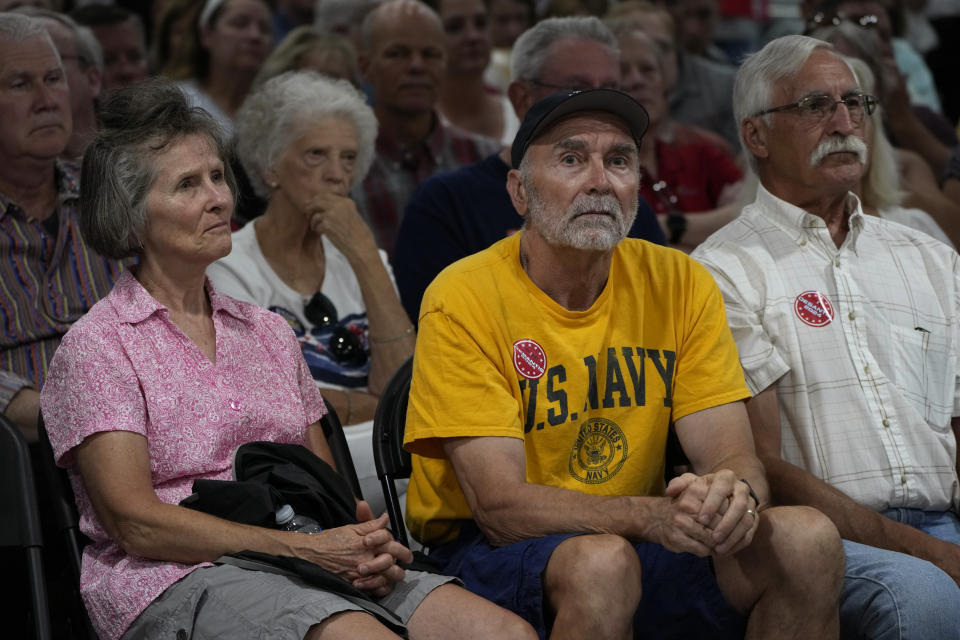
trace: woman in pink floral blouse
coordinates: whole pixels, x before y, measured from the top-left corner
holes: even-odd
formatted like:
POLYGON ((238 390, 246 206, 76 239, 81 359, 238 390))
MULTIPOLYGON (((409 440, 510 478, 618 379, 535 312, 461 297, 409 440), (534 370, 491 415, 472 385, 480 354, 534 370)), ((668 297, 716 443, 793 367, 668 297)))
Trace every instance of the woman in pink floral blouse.
POLYGON ((138 265, 121 277, 112 292, 71 328, 54 358, 40 403, 59 464, 69 469, 84 532, 93 541, 84 550, 81 589, 94 626, 103 640, 162 637, 397 638, 359 603, 310 586, 294 578, 212 563, 222 555, 247 550, 306 559, 340 575, 394 613, 406 626, 411 637, 532 638, 534 633, 518 618, 451 583, 451 578, 401 569, 396 563, 411 561, 411 552, 391 539, 385 515, 374 520, 366 503, 358 503, 358 523, 307 535, 234 523, 178 506, 197 479, 230 479, 233 453, 238 445, 255 440, 304 444, 332 465, 333 461, 317 420, 326 412, 290 327, 280 316, 218 293, 204 276, 206 266, 230 252, 234 185, 223 137, 209 114, 189 107, 179 89, 158 80, 114 95, 103 108, 103 130, 84 158, 81 193, 81 227, 86 240, 100 252, 113 257, 138 256, 138 265))

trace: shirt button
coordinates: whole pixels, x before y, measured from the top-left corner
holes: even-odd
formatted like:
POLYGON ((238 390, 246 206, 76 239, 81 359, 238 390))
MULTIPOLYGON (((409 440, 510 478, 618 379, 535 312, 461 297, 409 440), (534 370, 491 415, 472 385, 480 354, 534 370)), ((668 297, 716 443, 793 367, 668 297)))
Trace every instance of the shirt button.
POLYGON ((883 427, 888 428, 889 428, 890 424, 888 419, 883 419, 882 422, 883 427))
POLYGON ((870 373, 870 369, 869 365, 865 365, 863 369, 864 371, 864 373, 868 374, 870 373))
POLYGON ((840 267, 840 259, 835 257, 834 264, 836 267, 840 267))
POLYGON ((236 400, 232 400, 230 403, 230 407, 235 411, 240 411, 241 407, 241 403, 240 402, 236 400))
POLYGON ((854 311, 852 311, 848 313, 848 317, 850 320, 854 320, 856 317, 856 315, 854 311))
POLYGON ((905 474, 901 474, 900 478, 901 484, 905 484, 907 480, 905 474))
POLYGON ((802 239, 799 244, 801 245, 799 246, 804 246, 807 244, 807 240, 806 239, 802 239))

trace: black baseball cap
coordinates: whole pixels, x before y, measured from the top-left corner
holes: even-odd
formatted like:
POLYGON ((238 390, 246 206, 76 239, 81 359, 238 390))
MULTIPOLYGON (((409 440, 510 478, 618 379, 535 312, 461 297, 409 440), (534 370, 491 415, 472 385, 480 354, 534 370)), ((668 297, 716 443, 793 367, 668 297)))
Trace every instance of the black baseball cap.
POLYGON ((618 90, 601 88, 583 91, 575 91, 554 93, 535 103, 527 112, 513 142, 511 150, 511 161, 513 168, 518 168, 527 150, 537 137, 554 123, 567 116, 578 112, 589 111, 601 111, 616 115, 624 121, 638 147, 649 123, 649 117, 643 106, 629 95, 618 90))

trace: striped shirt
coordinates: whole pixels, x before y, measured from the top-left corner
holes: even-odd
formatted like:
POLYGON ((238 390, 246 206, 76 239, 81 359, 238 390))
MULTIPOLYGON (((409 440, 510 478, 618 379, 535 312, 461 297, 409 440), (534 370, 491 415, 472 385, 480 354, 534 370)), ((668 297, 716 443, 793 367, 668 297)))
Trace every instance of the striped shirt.
POLYGON ((755 202, 745 208, 739 218, 715 233, 692 254, 713 273, 725 298, 727 314, 749 388, 755 394, 776 383, 781 422, 781 453, 783 459, 804 469, 874 510, 903 507, 935 511, 957 510, 960 493, 956 470, 957 450, 950 417, 960 415, 960 267, 958 253, 938 240, 902 225, 863 214, 856 197, 851 194, 850 232, 838 249, 822 219, 777 198, 761 187, 755 202))
POLYGON ((500 143, 490 138, 470 133, 443 122, 440 117, 435 115, 433 129, 425 139, 414 145, 401 145, 383 127, 378 134, 374 161, 362 184, 353 190, 353 196, 358 210, 371 226, 378 246, 392 256, 397 234, 404 210, 416 186, 430 176, 477 162, 500 149, 500 143))
POLYGON ((0 193, 0 323, 4 327, 0 343, 0 411, 4 411, 16 393, 25 387, 42 388, 48 365, 66 330, 99 299, 108 293, 122 268, 119 262, 101 257, 86 246, 81 238, 77 222, 78 206, 78 167, 67 163, 57 163, 58 206, 54 214, 57 226, 54 237, 47 228, 50 222, 27 217, 22 208, 0 193))

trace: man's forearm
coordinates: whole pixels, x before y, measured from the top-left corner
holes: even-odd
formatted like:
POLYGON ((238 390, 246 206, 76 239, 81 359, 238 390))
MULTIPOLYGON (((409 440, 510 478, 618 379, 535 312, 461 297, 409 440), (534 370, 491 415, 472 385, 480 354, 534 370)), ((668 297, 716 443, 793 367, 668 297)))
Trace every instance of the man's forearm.
POLYGON ((37 427, 40 410, 40 394, 32 388, 26 387, 16 393, 4 411, 4 415, 19 428, 29 443, 36 443, 38 438, 37 427))
POLYGON ((602 533, 617 534, 632 540, 644 540, 652 524, 656 501, 667 501, 667 498, 630 496, 596 496, 562 488, 536 484, 525 483, 503 490, 498 497, 474 501, 467 497, 474 506, 473 513, 476 523, 494 546, 502 546, 523 540, 561 533, 602 533))
POLYGON ((777 504, 813 506, 831 518, 844 539, 928 559, 938 564, 937 558, 942 554, 941 546, 945 544, 912 527, 896 522, 858 503, 845 494, 806 471, 780 458, 763 459, 774 500, 777 504))

